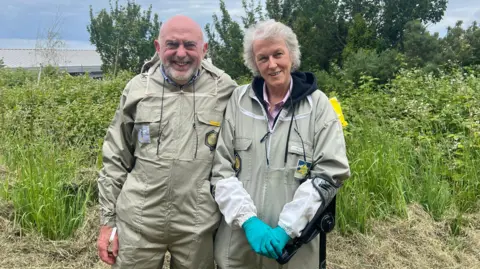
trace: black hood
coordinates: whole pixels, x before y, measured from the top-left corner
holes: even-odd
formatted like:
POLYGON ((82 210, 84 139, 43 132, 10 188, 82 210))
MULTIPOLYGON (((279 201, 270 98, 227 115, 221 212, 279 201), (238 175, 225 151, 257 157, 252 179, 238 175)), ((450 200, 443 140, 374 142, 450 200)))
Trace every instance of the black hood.
MULTIPOLYGON (((291 73, 293 82, 291 97, 294 104, 304 99, 313 92, 318 89, 317 82, 316 78, 313 73, 307 72, 296 72, 291 73)), ((263 98, 263 86, 265 81, 262 77, 258 76, 254 78, 252 83, 252 87, 257 97, 262 103, 266 108, 266 104, 263 98)), ((286 107, 290 106, 293 102, 286 102, 285 105, 286 107)))

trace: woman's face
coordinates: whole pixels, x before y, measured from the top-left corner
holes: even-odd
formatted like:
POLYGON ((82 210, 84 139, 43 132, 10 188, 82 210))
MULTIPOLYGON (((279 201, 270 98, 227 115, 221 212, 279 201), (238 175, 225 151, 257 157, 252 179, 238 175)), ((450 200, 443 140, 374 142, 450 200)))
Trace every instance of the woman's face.
POLYGON ((287 47, 284 40, 281 38, 272 38, 274 39, 258 40, 254 40, 253 47, 254 59, 260 74, 265 81, 269 90, 278 91, 276 90, 282 91, 288 89, 290 84, 291 75, 290 75, 292 64, 291 58, 287 47))

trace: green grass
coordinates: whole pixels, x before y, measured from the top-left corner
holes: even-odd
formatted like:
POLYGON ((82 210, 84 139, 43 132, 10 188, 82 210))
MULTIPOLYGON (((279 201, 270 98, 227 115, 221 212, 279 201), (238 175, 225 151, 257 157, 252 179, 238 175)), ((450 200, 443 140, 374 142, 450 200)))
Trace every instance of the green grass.
POLYGON ((352 177, 346 181, 339 193, 338 208, 337 212, 339 229, 343 232, 358 230, 365 232, 371 227, 369 220, 386 218, 391 216, 406 217, 407 205, 413 202, 421 204, 436 220, 440 220, 450 209, 458 213, 457 219, 461 219, 463 213, 476 211, 480 195, 480 179, 478 169, 480 162, 480 152, 477 147, 470 146, 464 148, 460 157, 449 156, 444 148, 448 143, 444 141, 438 144, 425 142, 415 143, 408 138, 395 136, 386 128, 373 123, 364 122, 361 128, 350 130, 347 139, 347 150, 352 173, 352 177))
POLYGON ((14 220, 25 229, 38 232, 47 238, 54 240, 65 239, 71 236, 82 223, 90 197, 90 188, 73 183, 79 164, 80 159, 76 151, 62 151, 50 141, 40 140, 27 145, 23 144, 10 147, 4 159, 12 173, 8 176, 3 188, 3 197, 12 202, 15 210, 14 220))
MULTIPOLYGON (((480 202, 480 122, 480 78, 474 75, 455 72, 436 77, 417 71, 405 71, 387 85, 379 86, 367 81, 358 88, 350 90, 347 96, 336 96, 340 101, 349 125, 345 130, 348 154, 352 175, 340 190, 337 202, 337 228, 342 232, 368 232, 374 220, 395 217, 406 218, 409 203, 420 203, 436 221, 447 218, 453 235, 459 235, 464 224, 463 214, 478 211, 480 202)), ((0 195, 13 204, 15 211, 15 221, 25 229, 36 231, 51 239, 64 239, 72 235, 82 222, 88 205, 92 200, 90 185, 74 184, 79 173, 84 168, 98 170, 101 165, 101 142, 118 104, 118 99, 127 80, 132 75, 126 74, 115 79, 108 78, 100 82, 84 77, 53 76, 44 78, 38 86, 33 78, 21 80, 24 75, 0 71, 0 163, 8 168, 7 178, 0 188, 0 195)))
POLYGON ((339 194, 339 208, 338 213, 340 230, 345 231, 357 230, 366 231, 369 227, 367 220, 373 217, 378 218, 383 218, 393 215, 406 216, 407 193, 413 168, 410 151, 412 147, 408 140, 401 140, 394 137, 382 128, 372 123, 366 128, 356 129, 347 136, 347 150, 352 173, 352 177, 346 181, 339 194))
POLYGON ((455 219, 451 222, 452 233, 457 235, 463 223, 461 218, 465 212, 477 212, 480 199, 480 176, 478 170, 480 160, 480 79, 471 74, 462 74, 456 73, 435 77, 417 72, 403 72, 385 88, 366 85, 362 91, 353 93, 350 97, 343 99, 344 112, 350 124, 346 129, 347 150, 353 176, 347 181, 339 193, 338 214, 338 227, 343 233, 356 230, 367 231, 371 226, 370 220, 388 217, 405 217, 408 203, 419 203, 435 220, 442 220, 447 214, 455 214, 455 219))

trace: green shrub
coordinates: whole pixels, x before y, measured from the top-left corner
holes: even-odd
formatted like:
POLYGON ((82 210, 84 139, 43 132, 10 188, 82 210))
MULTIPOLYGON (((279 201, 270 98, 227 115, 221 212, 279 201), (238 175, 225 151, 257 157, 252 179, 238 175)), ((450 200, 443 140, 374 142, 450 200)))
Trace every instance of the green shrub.
POLYGON ((369 79, 364 80, 355 91, 340 99, 348 125, 345 131, 347 135, 347 148, 352 170, 352 178, 347 181, 339 196, 340 228, 343 232, 355 229, 369 229, 368 219, 372 217, 382 217, 392 215, 404 216, 406 203, 419 202, 436 219, 440 219, 450 210, 455 210, 459 220, 464 212, 477 211, 480 198, 480 180, 478 169, 480 162, 480 80, 473 72, 462 73, 460 69, 437 77, 419 70, 402 71, 402 72, 386 86, 378 86, 369 79))
MULTIPOLYGON (((394 79, 383 85, 374 77, 380 70, 370 73, 361 72, 352 65, 350 70, 332 67, 329 73, 317 72, 320 88, 340 100, 348 125, 345 129, 348 155, 353 175, 341 189, 338 199, 338 227, 342 232, 369 231, 372 218, 406 217, 407 205, 413 202, 421 204, 436 219, 443 219, 448 211, 453 211, 456 218, 449 223, 453 234, 459 234, 464 213, 477 211, 480 199, 480 180, 478 170, 480 163, 480 81, 476 69, 452 69, 447 73, 430 74, 422 70, 401 70, 394 79), (353 80, 345 80, 345 76, 354 76, 353 80)), ((81 224, 86 206, 92 199, 91 183, 79 185, 77 178, 83 169, 98 170, 101 165, 100 148, 106 130, 112 118, 122 91, 131 74, 121 73, 116 77, 106 77, 102 80, 93 80, 87 77, 75 77, 59 75, 44 76, 37 85, 36 77, 24 76, 25 71, 0 70, 0 160, 11 172, 0 190, 2 197, 14 203, 16 220, 23 228, 35 230, 52 239, 67 238, 81 224)), ((237 80, 239 84, 250 83, 250 77, 237 80)), ((376 59, 372 66, 380 67, 375 63, 381 56, 366 53, 376 59)))
POLYGON ((82 169, 95 167, 100 150, 101 141, 112 118, 122 91, 126 83, 127 74, 121 74, 116 78, 108 78, 104 80, 92 80, 86 76, 78 77, 53 73, 43 76, 39 83, 26 77, 19 80, 24 71, 0 73, 0 78, 4 83, 0 90, 0 116, 2 127, 0 131, 0 152, 2 162, 13 172, 8 177, 0 191, 2 197, 12 202, 15 210, 15 221, 25 229, 36 231, 48 238, 55 240, 68 238, 82 223, 86 208, 92 197, 92 183, 76 182, 82 169))
POLYGON ((362 76, 369 76, 378 79, 378 82, 382 84, 387 82, 392 79, 400 68, 400 62, 398 53, 394 50, 388 50, 384 51, 379 54, 373 50, 367 50, 361 49, 346 58, 343 67, 345 74, 344 79, 351 81, 356 85, 360 85, 360 80, 362 76))

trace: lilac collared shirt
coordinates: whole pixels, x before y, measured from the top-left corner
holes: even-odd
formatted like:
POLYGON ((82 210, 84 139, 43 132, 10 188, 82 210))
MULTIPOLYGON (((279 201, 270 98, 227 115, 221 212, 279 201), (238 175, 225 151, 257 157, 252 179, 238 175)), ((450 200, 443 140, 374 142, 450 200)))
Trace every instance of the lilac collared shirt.
POLYGON ((292 82, 292 78, 291 78, 289 91, 288 90, 283 99, 283 100, 273 105, 269 103, 268 96, 266 88, 266 84, 264 82, 263 89, 263 98, 267 105, 267 115, 269 127, 270 131, 273 127, 273 126, 275 119, 287 101, 290 96, 293 84, 292 82))

